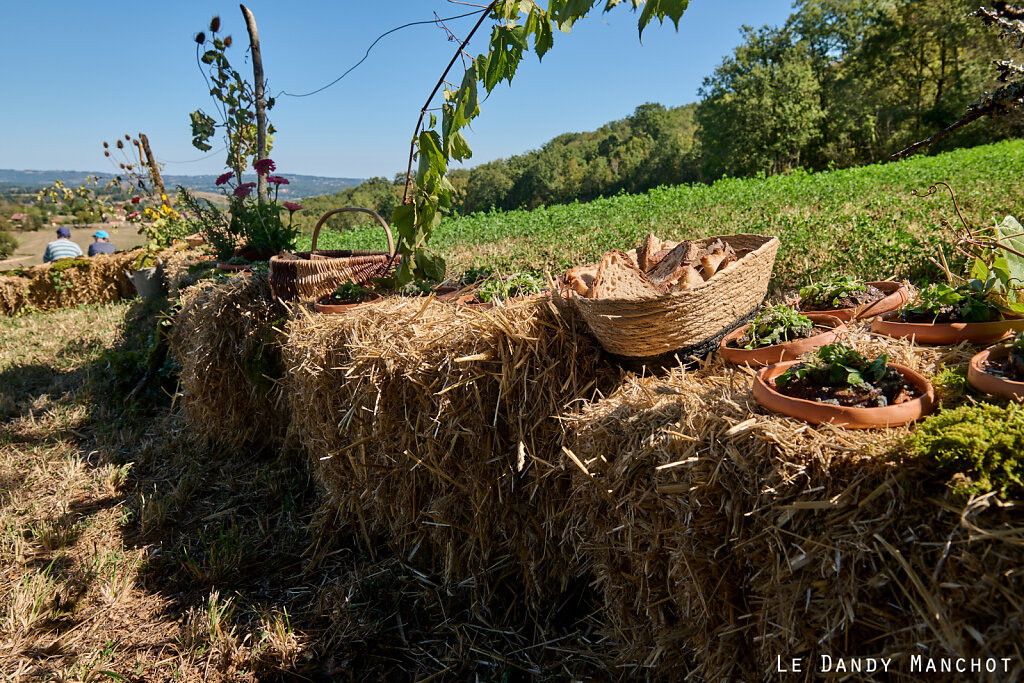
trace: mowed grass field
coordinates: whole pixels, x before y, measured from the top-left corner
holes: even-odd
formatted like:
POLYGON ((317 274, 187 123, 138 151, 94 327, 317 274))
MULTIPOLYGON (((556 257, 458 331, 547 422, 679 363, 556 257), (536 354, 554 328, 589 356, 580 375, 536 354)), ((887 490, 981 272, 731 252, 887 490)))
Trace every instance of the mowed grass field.
MULTIPOLYGON (((904 278, 919 282, 938 274, 927 258, 935 256, 937 244, 948 244, 955 235, 941 224, 944 219, 960 226, 946 189, 924 199, 911 194, 943 180, 954 188, 964 217, 975 227, 990 225, 1007 214, 1023 213, 1019 183, 1024 174, 1024 141, 1010 141, 928 157, 920 156, 903 161, 818 173, 796 172, 781 176, 721 180, 711 185, 661 187, 641 195, 622 195, 581 204, 552 206, 531 211, 494 212, 446 219, 435 232, 430 246, 447 259, 450 273, 487 265, 505 271, 527 269, 562 271, 572 266, 596 261, 606 249, 634 247, 649 230, 661 237, 679 239, 740 232, 778 235, 782 242, 775 268, 775 287, 793 287, 832 273, 853 273, 869 279, 904 278)), ((323 234, 319 245, 324 248, 383 249, 385 242, 379 227, 323 234)))

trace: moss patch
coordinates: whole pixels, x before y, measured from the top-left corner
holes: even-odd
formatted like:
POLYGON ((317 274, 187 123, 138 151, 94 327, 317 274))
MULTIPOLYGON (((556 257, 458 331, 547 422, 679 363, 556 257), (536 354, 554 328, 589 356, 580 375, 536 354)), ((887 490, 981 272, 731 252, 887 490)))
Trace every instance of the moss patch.
POLYGON ((951 478, 950 484, 955 491, 966 496, 996 490, 1004 494, 1024 492, 1024 406, 1012 403, 1004 407, 988 404, 961 407, 944 411, 924 421, 905 443, 911 454, 935 466, 940 473, 951 478))

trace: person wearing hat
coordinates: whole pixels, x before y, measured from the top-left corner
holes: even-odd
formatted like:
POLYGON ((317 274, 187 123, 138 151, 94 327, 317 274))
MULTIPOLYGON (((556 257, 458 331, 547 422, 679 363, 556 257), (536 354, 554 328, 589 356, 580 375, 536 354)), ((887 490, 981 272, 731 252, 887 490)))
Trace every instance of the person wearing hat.
POLYGON ((44 253, 43 262, 52 262, 60 259, 81 257, 83 255, 79 246, 70 239, 71 235, 70 230, 66 227, 61 226, 57 230, 57 239, 48 243, 44 253))
POLYGON ((99 230, 93 234, 94 242, 89 245, 88 256, 91 257, 101 254, 112 254, 116 252, 116 248, 109 241, 109 234, 103 230, 99 230))

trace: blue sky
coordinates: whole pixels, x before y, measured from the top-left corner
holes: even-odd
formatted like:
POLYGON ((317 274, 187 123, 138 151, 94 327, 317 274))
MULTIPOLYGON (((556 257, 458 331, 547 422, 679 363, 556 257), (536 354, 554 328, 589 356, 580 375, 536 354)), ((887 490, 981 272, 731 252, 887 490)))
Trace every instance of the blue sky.
MULTIPOLYGON (((0 108, 0 168, 29 169, 112 170, 102 153, 102 141, 145 131, 167 174, 220 173, 224 154, 204 155, 192 147, 188 114, 197 108, 214 109, 195 61, 194 35, 219 13, 224 31, 236 39, 228 54, 235 66, 251 76, 245 27, 237 3, 182 1, 171 3, 107 1, 103 2, 10 2, 3 8, 6 30, 0 44, 0 84, 6 100, 0 108)), ((556 34, 554 47, 539 64, 535 55, 526 56, 511 87, 502 83, 481 106, 482 112, 467 137, 475 154, 469 166, 535 148, 562 132, 590 130, 631 113, 636 106, 650 100, 673 106, 695 101, 700 83, 740 41, 740 26, 781 25, 791 12, 790 0, 692 0, 676 32, 671 25, 650 25, 639 44, 635 14, 624 3, 605 15, 597 11, 573 27, 571 34, 556 34)), ((322 93, 304 98, 280 96, 269 117, 279 131, 272 154, 280 173, 351 177, 388 176, 404 168, 417 112, 456 48, 438 27, 427 25, 408 28, 383 38, 360 69, 322 93)), ((251 0, 247 3, 257 19, 269 92, 305 93, 327 84, 359 60, 378 34, 407 22, 461 14, 474 8, 439 0, 342 0, 322 3, 251 0)), ((486 49, 486 33, 482 28, 469 49, 475 55, 486 49)), ((449 24, 461 38, 469 31, 473 18, 449 24)))

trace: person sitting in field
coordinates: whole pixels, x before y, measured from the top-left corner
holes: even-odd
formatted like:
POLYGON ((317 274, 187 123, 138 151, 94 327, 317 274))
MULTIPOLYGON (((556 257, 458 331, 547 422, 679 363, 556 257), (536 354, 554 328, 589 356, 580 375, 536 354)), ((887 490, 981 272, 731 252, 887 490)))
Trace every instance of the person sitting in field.
POLYGON ((109 242, 109 234, 103 230, 99 230, 93 234, 94 242, 89 245, 88 256, 91 257, 102 254, 112 254, 116 252, 116 247, 109 242))
POLYGON ((43 262, 52 262, 60 259, 81 257, 83 255, 79 246, 70 239, 71 235, 70 230, 66 227, 57 228, 57 239, 48 243, 45 250, 43 258, 43 262))

